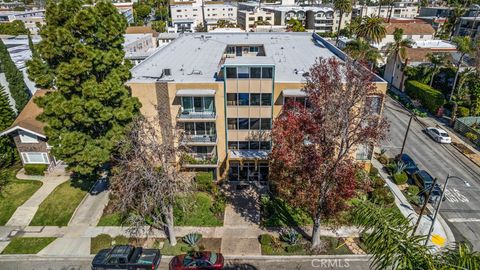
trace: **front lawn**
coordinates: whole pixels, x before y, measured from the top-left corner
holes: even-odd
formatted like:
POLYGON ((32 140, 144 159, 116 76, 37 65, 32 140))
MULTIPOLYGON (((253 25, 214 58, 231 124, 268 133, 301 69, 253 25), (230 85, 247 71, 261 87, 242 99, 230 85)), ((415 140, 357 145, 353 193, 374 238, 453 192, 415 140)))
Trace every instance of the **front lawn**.
POLYGON ((11 241, 3 251, 2 254, 36 254, 56 239, 55 237, 14 237, 11 241))
POLYGON ((5 225, 19 206, 20 206, 24 203, 42 186, 42 182, 33 180, 19 180, 15 178, 16 168, 10 168, 3 171, 9 179, 4 189, 0 194, 0 225, 5 225))
POLYGON ((107 213, 104 211, 97 225, 98 226, 122 226, 122 219, 120 214, 116 212, 111 213, 107 213))
POLYGON ((262 218, 262 225, 265 227, 274 227, 297 226, 302 226, 314 224, 311 218, 306 211, 291 206, 283 200, 279 198, 273 197, 263 196, 261 200, 262 218))
POLYGON ((221 215, 217 212, 214 206, 214 199, 212 195, 208 193, 204 192, 197 192, 190 196, 182 198, 182 203, 177 203, 174 208, 175 226, 223 226, 223 209, 221 215))
POLYGON ((87 193, 86 188, 75 187, 72 181, 67 181, 56 188, 40 205, 33 219, 30 224, 30 226, 66 226, 77 207, 87 193))
POLYGON ((310 242, 303 238, 299 239, 296 244, 290 244, 284 241, 277 237, 270 235, 261 235, 259 240, 260 240, 262 255, 337 255, 352 254, 352 253, 341 239, 332 237, 325 237, 321 236, 322 245, 323 247, 317 250, 312 250, 310 242))

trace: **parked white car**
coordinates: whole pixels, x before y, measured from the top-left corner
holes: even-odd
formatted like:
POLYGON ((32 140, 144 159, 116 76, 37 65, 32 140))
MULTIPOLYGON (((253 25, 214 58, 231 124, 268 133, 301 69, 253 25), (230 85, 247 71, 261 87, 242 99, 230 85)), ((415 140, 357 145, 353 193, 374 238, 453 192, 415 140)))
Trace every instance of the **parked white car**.
POLYGON ((439 128, 433 127, 430 127, 426 128, 426 133, 436 141, 436 142, 441 143, 451 143, 451 139, 447 132, 444 130, 439 128))

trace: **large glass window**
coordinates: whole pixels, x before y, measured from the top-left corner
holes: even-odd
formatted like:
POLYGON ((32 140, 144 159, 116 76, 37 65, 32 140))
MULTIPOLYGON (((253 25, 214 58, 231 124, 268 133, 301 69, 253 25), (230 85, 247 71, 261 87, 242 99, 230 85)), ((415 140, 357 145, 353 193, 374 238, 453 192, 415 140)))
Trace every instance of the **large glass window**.
POLYGON ((271 96, 272 98, 271 94, 267 93, 262 93, 261 96, 261 105, 264 106, 271 106, 271 96))
POLYGON ((249 78, 249 68, 247 67, 237 67, 238 74, 238 78, 249 78))
POLYGON ((193 101, 192 97, 182 97, 182 106, 184 111, 192 112, 193 110, 193 101))
POLYGON ((202 97, 194 97, 194 108, 195 112, 202 112, 203 110, 202 97))
POLYGON ((249 150, 249 142, 247 141, 240 141, 238 142, 239 144, 239 149, 242 150, 249 150))
POLYGON ((260 105, 260 98, 261 100, 260 96, 262 95, 258 94, 250 94, 250 105, 256 106, 260 105))
POLYGON ((259 150, 259 145, 260 145, 259 141, 250 141, 249 144, 249 149, 252 150, 259 150))
POLYGON ((212 97, 206 97, 202 98, 204 99, 204 110, 208 112, 213 112, 214 110, 213 111, 214 105, 214 98, 212 97))
POLYGON ((228 128, 234 130, 238 129, 238 119, 236 118, 228 118, 228 128))
POLYGON ((249 119, 247 118, 239 118, 239 129, 248 130, 249 128, 249 119))
POLYGON ((263 150, 269 150, 271 149, 271 145, 270 141, 260 141, 260 149, 263 150))
POLYGON ((212 97, 182 97, 182 106, 184 111, 191 112, 214 112, 214 98, 212 97))
POLYGON ((273 68, 269 67, 263 67, 262 70, 262 78, 272 78, 273 76, 273 68))
POLYGON ((271 128, 271 119, 269 118, 261 118, 260 125, 260 129, 263 130, 270 130, 271 128))
POLYGON ((237 98, 237 94, 235 93, 227 93, 227 105, 238 105, 237 98))
POLYGON ((48 154, 44 152, 22 152, 21 155, 23 159, 23 163, 28 164, 48 164, 49 162, 48 154))
POLYGON ((258 118, 250 118, 250 129, 253 130, 258 130, 260 127, 260 119, 258 118))
POLYGON ((250 78, 261 78, 261 68, 259 67, 251 67, 250 70, 250 78))
POLYGON ((236 141, 229 141, 228 144, 228 148, 232 150, 237 150, 238 148, 238 142, 236 141))
POLYGON ((248 106, 249 104, 249 94, 247 93, 240 93, 238 94, 239 104, 241 106, 248 106))
POLYGON ((226 70, 226 77, 229 78, 237 78, 237 71, 235 67, 227 67, 226 70))
POLYGON ((263 182, 268 180, 268 174, 269 172, 268 163, 264 162, 260 162, 257 164, 254 162, 245 162, 242 164, 236 161, 231 161, 229 164, 229 181, 261 181, 263 182))

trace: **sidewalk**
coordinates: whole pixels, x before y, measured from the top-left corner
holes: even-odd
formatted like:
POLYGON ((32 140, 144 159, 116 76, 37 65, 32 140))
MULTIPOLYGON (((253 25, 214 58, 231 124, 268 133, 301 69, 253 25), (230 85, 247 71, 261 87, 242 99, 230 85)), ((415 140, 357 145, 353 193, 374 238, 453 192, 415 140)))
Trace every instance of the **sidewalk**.
MULTIPOLYGON (((418 219, 418 215, 413 208, 410 203, 396 184, 391 181, 388 174, 384 170, 384 166, 380 162, 375 159, 372 160, 372 165, 378 169, 380 175, 384 180, 394 195, 396 204, 403 215, 408 219, 409 219, 412 226, 416 223, 418 219)), ((439 239, 444 239, 443 243, 434 244, 439 248, 449 244, 456 241, 450 229, 446 223, 440 215, 438 215, 434 227, 432 234, 432 238, 435 237, 439 239)), ((427 235, 431 225, 432 217, 428 215, 423 215, 418 228, 416 234, 421 235, 427 235)))

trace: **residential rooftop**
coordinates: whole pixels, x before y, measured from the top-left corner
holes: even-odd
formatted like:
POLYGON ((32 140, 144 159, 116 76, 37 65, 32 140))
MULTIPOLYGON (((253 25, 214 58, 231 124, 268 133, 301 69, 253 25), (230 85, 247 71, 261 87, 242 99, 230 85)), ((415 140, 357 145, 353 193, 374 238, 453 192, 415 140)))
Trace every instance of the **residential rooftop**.
POLYGON ((334 57, 341 52, 321 38, 314 39, 311 33, 290 33, 195 33, 181 36, 157 51, 141 63, 132 69, 132 82, 172 81, 179 82, 212 82, 217 81, 217 74, 224 63, 234 65, 275 65, 275 80, 287 82, 304 82, 302 74, 308 71, 319 57, 327 58, 334 57), (265 56, 246 56, 231 58, 224 57, 228 45, 262 45, 265 51, 265 56), (171 76, 164 76, 164 69, 170 69, 171 76))

